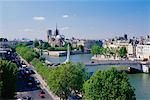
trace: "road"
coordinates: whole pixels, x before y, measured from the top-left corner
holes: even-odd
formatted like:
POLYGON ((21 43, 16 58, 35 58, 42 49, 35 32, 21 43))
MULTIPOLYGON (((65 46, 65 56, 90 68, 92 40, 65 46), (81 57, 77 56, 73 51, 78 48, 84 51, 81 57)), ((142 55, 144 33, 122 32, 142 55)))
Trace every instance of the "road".
MULTIPOLYGON (((53 98, 43 85, 43 82, 41 82, 41 79, 39 79, 39 76, 37 72, 31 67, 32 69, 35 73, 30 75, 31 76, 27 76, 27 78, 25 78, 20 74, 22 73, 18 73, 17 75, 16 90, 16 95, 17 93, 16 97, 22 100, 54 100, 53 98), (28 77, 33 77, 35 79, 39 80, 40 83, 40 85, 34 84, 31 86, 28 85, 28 77), (45 98, 41 98, 39 95, 42 90, 45 92, 45 98), (24 99, 24 97, 28 97, 27 96, 32 98, 30 99, 24 99)), ((17 63, 18 67, 18 69, 21 68, 21 60, 23 59, 18 59, 18 56, 14 57, 17 58, 15 61, 17 63)))

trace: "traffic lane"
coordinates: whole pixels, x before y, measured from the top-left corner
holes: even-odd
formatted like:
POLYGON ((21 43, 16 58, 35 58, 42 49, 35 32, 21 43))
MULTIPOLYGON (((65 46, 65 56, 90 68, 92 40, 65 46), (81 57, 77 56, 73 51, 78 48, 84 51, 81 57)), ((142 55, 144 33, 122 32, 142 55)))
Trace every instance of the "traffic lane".
POLYGON ((32 94, 32 98, 35 100, 53 100, 53 99, 48 93, 45 89, 41 89, 45 92, 44 98, 41 98, 39 95, 41 91, 42 90, 38 90, 29 92, 30 94, 31 96, 32 94))
POLYGON ((22 75, 18 74, 17 76, 16 89, 17 92, 23 92, 28 91, 39 90, 40 88, 40 86, 35 84, 31 86, 28 85, 27 79, 28 77, 26 79, 20 76, 22 75))
POLYGON ((41 98, 39 95, 41 91, 41 90, 30 91, 26 92, 17 92, 17 96, 15 96, 19 99, 26 100, 28 100, 24 98, 28 98, 27 97, 32 99, 30 100, 53 100, 53 98, 46 92, 47 91, 43 89, 43 90, 45 93, 44 98, 41 98))
MULTIPOLYGON (((22 75, 18 74, 17 81, 17 95, 18 93, 17 97, 20 98, 27 97, 31 97, 32 100, 44 100, 42 99, 47 100, 53 100, 51 96, 50 97, 50 93, 49 95, 48 92, 44 89, 41 89, 42 86, 40 85, 39 84, 37 88, 37 85, 35 85, 32 87, 28 87, 26 79, 22 77, 19 77, 21 78, 18 77, 22 75), (45 92, 45 98, 41 98, 39 95, 41 91, 42 90, 45 92)), ((29 77, 33 76, 32 77, 37 79, 36 76, 37 75, 32 75, 29 77)))

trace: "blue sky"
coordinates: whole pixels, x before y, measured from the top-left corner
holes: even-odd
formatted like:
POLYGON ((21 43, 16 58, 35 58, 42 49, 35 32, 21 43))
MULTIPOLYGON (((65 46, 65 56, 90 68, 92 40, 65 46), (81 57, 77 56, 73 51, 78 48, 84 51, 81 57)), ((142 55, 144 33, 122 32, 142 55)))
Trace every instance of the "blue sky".
POLYGON ((14 1, 6 0, 4 1, 0 0, 0 36, 10 38, 8 39, 20 38, 24 38, 22 37, 33 39, 37 38, 40 39, 46 39, 46 33, 48 29, 55 30, 56 22, 61 34, 65 35, 68 38, 74 37, 78 38, 91 39, 98 39, 111 38, 117 36, 121 36, 126 33, 130 36, 139 36, 150 35, 150 0, 50 0, 31 0, 18 0, 14 1))

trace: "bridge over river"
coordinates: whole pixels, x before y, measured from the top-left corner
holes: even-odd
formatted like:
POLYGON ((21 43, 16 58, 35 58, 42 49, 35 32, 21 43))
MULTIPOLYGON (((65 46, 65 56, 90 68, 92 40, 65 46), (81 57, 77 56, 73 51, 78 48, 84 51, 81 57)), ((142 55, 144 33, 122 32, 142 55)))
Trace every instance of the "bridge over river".
POLYGON ((125 60, 101 60, 99 61, 94 61, 88 62, 84 62, 85 66, 88 67, 97 66, 102 67, 115 66, 119 66, 117 67, 122 66, 128 67, 129 70, 135 69, 141 71, 142 72, 149 73, 150 71, 150 61, 139 61, 125 60))

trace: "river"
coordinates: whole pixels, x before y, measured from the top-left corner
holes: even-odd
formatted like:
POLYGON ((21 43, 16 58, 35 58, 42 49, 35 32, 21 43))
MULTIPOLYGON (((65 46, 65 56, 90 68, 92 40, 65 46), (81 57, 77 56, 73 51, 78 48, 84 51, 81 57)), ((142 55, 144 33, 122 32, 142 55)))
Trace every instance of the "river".
MULTIPOLYGON (((150 74, 141 73, 139 74, 128 74, 129 78, 129 81, 134 88, 135 88, 135 92, 137 100, 150 100, 150 74)), ((70 60, 73 62, 87 62, 91 60, 89 59, 93 56, 90 54, 81 54, 77 55, 72 55, 70 56, 70 60)), ((44 55, 48 61, 56 63, 60 63, 65 61, 66 57, 65 56, 63 57, 52 57, 45 55, 44 55)), ((88 72, 91 72, 95 70, 95 69, 99 70, 103 70, 109 68, 107 67, 103 68, 105 67, 93 66, 92 66, 87 68, 88 72)))

